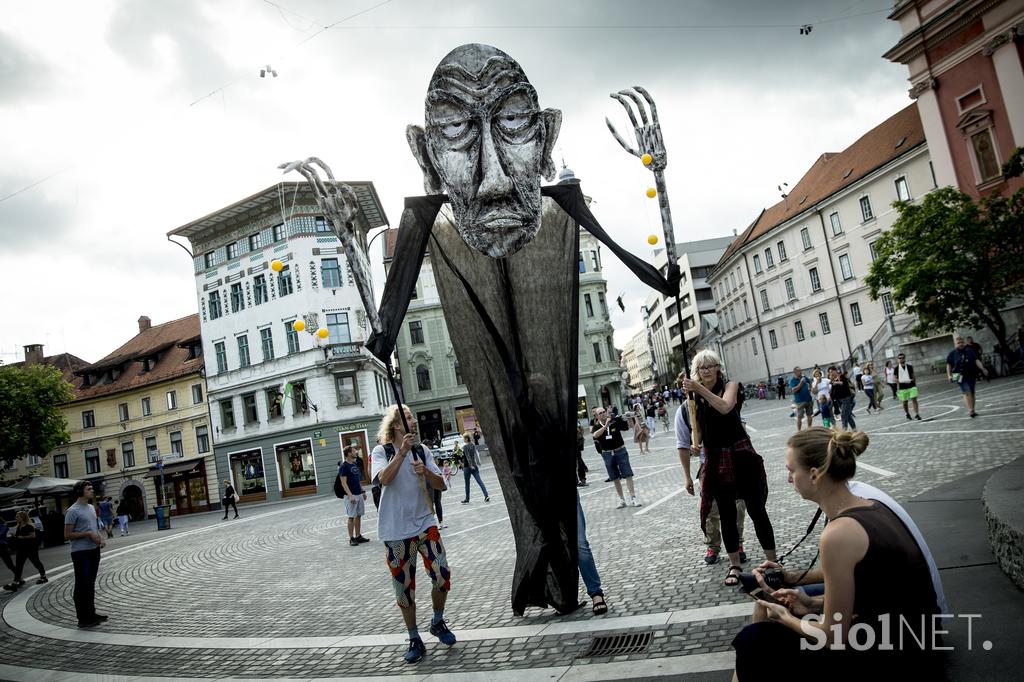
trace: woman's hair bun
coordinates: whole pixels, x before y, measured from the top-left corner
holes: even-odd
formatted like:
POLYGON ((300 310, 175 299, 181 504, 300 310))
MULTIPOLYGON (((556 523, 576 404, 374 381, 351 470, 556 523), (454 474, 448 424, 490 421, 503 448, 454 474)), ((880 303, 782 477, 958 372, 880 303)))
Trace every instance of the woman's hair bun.
POLYGON ((838 455, 846 457, 855 458, 864 452, 867 448, 869 443, 869 439, 866 433, 858 431, 835 430, 832 437, 834 455, 838 455))

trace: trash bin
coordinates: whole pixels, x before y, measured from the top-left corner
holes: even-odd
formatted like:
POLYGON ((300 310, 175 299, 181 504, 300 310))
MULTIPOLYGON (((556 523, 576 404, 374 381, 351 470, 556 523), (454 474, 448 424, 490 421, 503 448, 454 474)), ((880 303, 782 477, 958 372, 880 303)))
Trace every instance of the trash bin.
POLYGON ((170 522, 171 514, 170 505, 158 505, 154 507, 157 523, 157 530, 165 530, 171 528, 170 522))

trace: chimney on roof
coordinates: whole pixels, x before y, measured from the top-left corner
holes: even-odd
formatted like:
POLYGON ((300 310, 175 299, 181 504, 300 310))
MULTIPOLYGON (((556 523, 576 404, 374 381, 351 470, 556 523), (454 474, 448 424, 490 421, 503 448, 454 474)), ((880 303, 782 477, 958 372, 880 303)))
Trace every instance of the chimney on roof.
POLYGON ((141 333, 151 328, 151 319, 147 316, 142 315, 138 320, 138 324, 139 332, 141 333))
POLYGON ((25 361, 25 366, 40 364, 44 361, 43 345, 41 344, 24 345, 25 361))
POLYGON ((735 228, 733 228, 733 235, 736 236, 737 236, 737 229, 735 228))

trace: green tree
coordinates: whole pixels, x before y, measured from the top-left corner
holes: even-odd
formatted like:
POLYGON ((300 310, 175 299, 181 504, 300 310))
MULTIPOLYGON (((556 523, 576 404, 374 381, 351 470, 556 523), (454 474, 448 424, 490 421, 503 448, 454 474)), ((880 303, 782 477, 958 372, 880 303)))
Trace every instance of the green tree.
POLYGON ((994 195, 979 202, 952 187, 934 190, 919 204, 908 202, 893 203, 900 215, 891 229, 876 241, 877 256, 866 279, 872 299, 877 299, 883 291, 890 290, 894 303, 916 315, 919 321, 915 330, 918 334, 941 333, 957 327, 978 328, 983 326, 992 331, 1002 347, 1007 349, 1007 330, 1001 311, 1011 298, 1024 294, 1024 189, 1009 198, 994 195))
POLYGON ((61 406, 74 398, 72 386, 63 379, 60 371, 50 366, 37 364, 26 367, 10 366, 0 367, 0 458, 7 465, 30 454, 45 456, 53 449, 69 440, 66 421, 60 411, 61 406))

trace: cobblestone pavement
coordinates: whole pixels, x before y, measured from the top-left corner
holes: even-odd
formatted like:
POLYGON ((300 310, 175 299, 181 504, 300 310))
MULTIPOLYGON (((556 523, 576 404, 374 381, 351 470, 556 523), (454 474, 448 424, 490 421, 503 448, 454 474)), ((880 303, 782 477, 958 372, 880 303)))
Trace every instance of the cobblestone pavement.
MULTIPOLYGON (((51 583, 0 597, 6 666, 0 666, 0 677, 38 680, 42 670, 130 676, 208 678, 313 678, 541 669, 659 659, 706 661, 701 655, 713 655, 718 670, 729 666, 729 641, 745 620, 745 599, 723 585, 726 565, 705 566, 696 499, 681 491, 681 470, 671 434, 657 432, 650 455, 631 451, 638 496, 646 506, 617 510, 597 452, 587 449, 591 486, 580 489, 592 545, 611 609, 607 616, 593 617, 586 608, 561 618, 549 610, 529 609, 523 618, 513 616, 508 602, 514 547, 505 507, 492 468, 485 465, 484 478, 493 496, 486 504, 475 489, 471 504, 461 506, 462 479, 444 496, 446 530, 442 531, 454 578, 445 618, 464 641, 445 651, 428 635, 428 656, 415 667, 401 664, 404 635, 379 541, 375 539, 376 517, 371 505, 363 524, 369 545, 349 547, 339 501, 331 497, 243 510, 242 520, 222 522, 216 514, 188 520, 174 536, 147 535, 131 545, 113 545, 104 555, 97 587, 97 609, 110 615, 110 622, 90 632, 75 629, 70 567, 51 569, 51 583), (601 631, 654 633, 649 646, 642 652, 612 658, 583 658, 593 639, 601 631), (723 607, 707 617, 707 607, 723 607)), ((1019 456, 1024 424, 1024 376, 979 384, 977 420, 967 417, 957 388, 938 381, 922 381, 921 422, 909 422, 892 399, 881 414, 866 415, 861 404, 856 411, 857 425, 872 437, 857 477, 904 500, 961 476, 1004 464, 1019 456)), ((801 536, 813 510, 788 487, 783 461, 786 437, 794 430, 787 401, 748 401, 744 411, 755 447, 765 458, 770 490, 769 510, 781 549, 801 536)), ((748 521, 746 549, 753 563, 764 557, 748 521)), ((812 558, 814 545, 810 540, 790 560, 794 565, 812 558)), ((420 568, 421 604, 429 584, 420 568)), ((424 634, 429 617, 423 608, 419 618, 424 634)))

